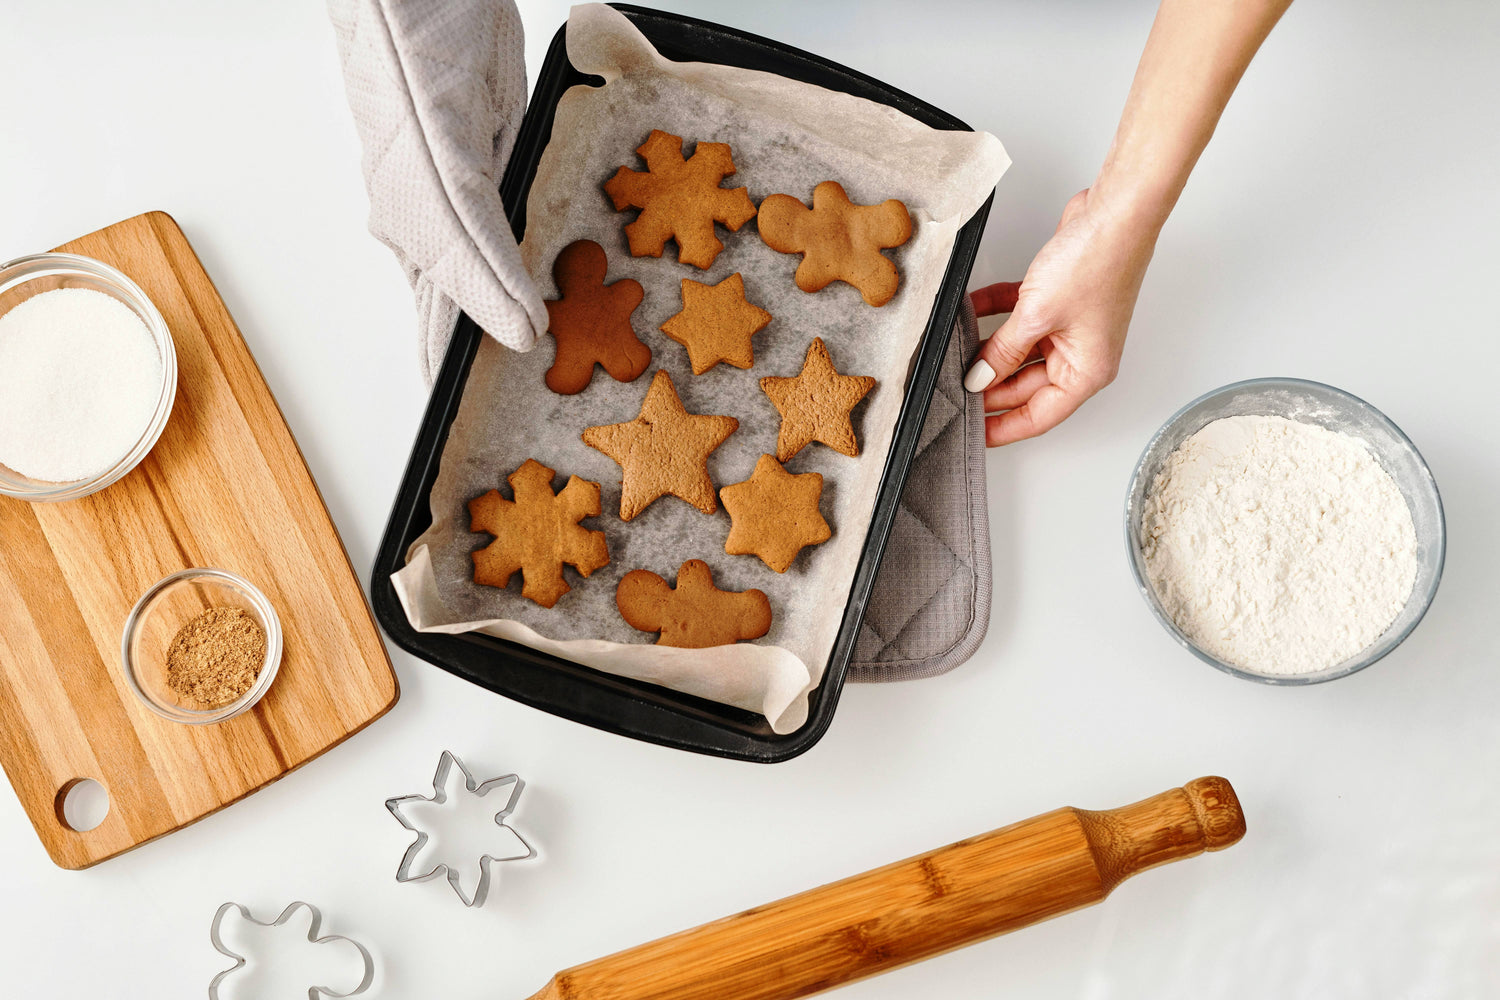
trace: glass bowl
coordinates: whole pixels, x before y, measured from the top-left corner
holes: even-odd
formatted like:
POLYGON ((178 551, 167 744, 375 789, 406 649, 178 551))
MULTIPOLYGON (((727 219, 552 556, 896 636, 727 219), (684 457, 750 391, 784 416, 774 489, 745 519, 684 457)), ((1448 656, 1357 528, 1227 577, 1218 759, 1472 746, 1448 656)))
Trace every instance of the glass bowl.
POLYGON ((1446 531, 1441 499, 1434 478, 1416 447, 1394 423, 1369 403, 1345 391, 1318 382, 1289 378, 1263 378, 1228 384, 1195 399, 1169 418, 1147 445, 1132 474, 1125 506, 1125 532, 1131 570, 1144 600, 1162 626, 1185 648, 1205 662, 1233 676, 1274 685, 1299 686, 1334 680, 1359 671, 1387 655, 1407 637, 1424 616, 1438 589, 1445 557, 1446 531), (1410 509, 1417 542, 1417 571, 1411 595, 1395 619, 1372 644, 1347 659, 1318 672, 1287 675, 1269 674, 1226 663, 1195 645, 1164 611, 1147 576, 1141 533, 1146 494, 1163 462, 1183 441, 1214 420, 1237 415, 1271 415, 1313 424, 1360 439, 1367 445, 1382 468, 1391 475, 1410 509))
POLYGON ((282 631, 276 612, 263 593, 242 577, 216 568, 192 568, 174 573, 157 582, 142 595, 125 622, 122 639, 122 663, 127 683, 146 707, 160 716, 177 722, 202 725, 222 722, 249 710, 265 693, 277 675, 282 653, 282 631), (203 612, 214 607, 238 607, 252 616, 266 633, 266 656, 252 687, 237 700, 212 709, 197 709, 183 704, 166 682, 166 656, 179 629, 203 612))
POLYGON ((62 253, 44 253, 22 257, 0 265, 0 316, 36 294, 61 288, 86 288, 106 294, 126 305, 142 320, 156 344, 162 361, 162 380, 152 417, 133 446, 106 469, 92 477, 69 482, 54 482, 31 478, 0 464, 0 494, 32 501, 61 501, 79 498, 106 488, 130 472, 155 445, 171 414, 177 386, 177 361, 174 343, 165 321, 145 293, 129 278, 111 266, 81 255, 62 253))

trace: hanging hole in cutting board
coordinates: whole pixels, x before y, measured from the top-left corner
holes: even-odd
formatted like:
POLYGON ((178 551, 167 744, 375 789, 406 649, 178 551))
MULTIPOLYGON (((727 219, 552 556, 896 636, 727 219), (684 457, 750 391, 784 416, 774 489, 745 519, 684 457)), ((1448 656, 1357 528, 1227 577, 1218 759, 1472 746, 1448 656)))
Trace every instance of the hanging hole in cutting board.
POLYGON ((80 778, 68 782, 57 794, 56 809, 59 820, 65 827, 76 832, 88 832, 102 824, 109 812, 110 802, 108 792, 100 782, 91 778, 80 778))

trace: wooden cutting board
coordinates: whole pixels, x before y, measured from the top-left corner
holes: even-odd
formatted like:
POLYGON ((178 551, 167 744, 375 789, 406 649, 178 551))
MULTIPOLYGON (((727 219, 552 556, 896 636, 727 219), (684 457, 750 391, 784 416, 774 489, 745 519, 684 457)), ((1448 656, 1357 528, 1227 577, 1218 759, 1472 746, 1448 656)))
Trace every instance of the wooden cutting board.
POLYGON ((173 218, 155 211, 127 220, 58 248, 110 263, 138 283, 160 310, 174 338, 179 366, 177 395, 171 418, 151 454, 125 478, 93 496, 57 504, 0 498, 0 761, 52 860, 64 868, 81 869, 172 832, 246 796, 343 741, 391 708, 399 696, 397 682, 364 596, 324 504, 274 398, 212 283, 173 218), (218 725, 190 726, 157 717, 126 686, 120 665, 121 629, 130 609, 145 589, 169 572, 207 565, 237 572, 262 589, 278 612, 284 629, 284 653, 279 675, 255 709, 218 725), (108 818, 91 832, 75 832, 62 821, 62 796, 84 777, 98 780, 110 795, 108 818))

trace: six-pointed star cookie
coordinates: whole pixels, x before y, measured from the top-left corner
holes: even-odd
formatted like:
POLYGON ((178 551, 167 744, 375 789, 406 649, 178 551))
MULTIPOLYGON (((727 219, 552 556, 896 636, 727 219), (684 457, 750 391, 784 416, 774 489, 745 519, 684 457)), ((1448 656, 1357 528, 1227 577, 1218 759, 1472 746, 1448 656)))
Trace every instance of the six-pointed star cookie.
POLYGON ((562 395, 581 393, 590 383, 596 362, 616 381, 627 382, 634 380, 649 366, 653 352, 636 336, 629 318, 644 298, 641 284, 633 279, 622 279, 606 286, 607 255, 597 242, 582 239, 569 244, 558 254, 552 271, 562 298, 545 302, 549 317, 549 330, 556 342, 555 358, 544 379, 549 388, 562 395))
POLYGON ((726 143, 698 142, 691 158, 682 157, 682 138, 655 129, 637 150, 649 169, 642 173, 622 165, 603 187, 618 212, 630 207, 642 209, 637 219, 624 227, 632 255, 660 257, 668 238, 678 242, 678 261, 706 270, 724 247, 713 232, 716 220, 735 232, 757 213, 745 187, 727 189, 720 187, 723 178, 735 172, 730 147, 726 143))
POLYGON ((582 441, 618 462, 622 470, 620 520, 629 521, 659 497, 671 493, 710 515, 717 510, 713 483, 707 471, 707 456, 738 428, 738 420, 728 416, 691 414, 685 409, 666 370, 658 370, 652 381, 638 417, 625 423, 588 427, 582 432, 582 441))
POLYGON ((742 275, 736 272, 715 286, 682 278, 683 309, 663 323, 660 328, 668 337, 686 347, 694 375, 701 375, 721 361, 738 368, 749 369, 755 361, 751 337, 766 326, 773 318, 769 312, 747 301, 742 275))
POLYGON ((506 500, 496 489, 468 502, 472 531, 493 534, 496 540, 472 554, 475 584, 505 588, 516 571, 523 573, 522 595, 549 609, 570 589, 563 577, 562 564, 572 564, 584 578, 610 562, 604 532, 580 527, 580 519, 601 514, 599 485, 572 476, 562 491, 554 496, 551 486, 555 471, 530 458, 508 478, 515 500, 506 500))
POLYGON ((858 456, 859 448, 850 417, 851 409, 875 387, 877 381, 871 376, 849 376, 838 373, 821 338, 814 338, 810 345, 800 374, 794 377, 765 377, 760 380, 761 387, 782 416, 777 445, 777 460, 787 462, 809 443, 818 441, 845 455, 858 456))
POLYGON ((658 645, 692 648, 717 646, 762 637, 769 629, 772 618, 769 600, 762 591, 755 589, 739 592, 721 590, 715 586, 711 568, 704 561, 694 559, 681 563, 674 588, 657 574, 646 570, 634 570, 624 575, 617 588, 617 605, 623 619, 634 628, 649 632, 659 632, 658 645))
POLYGON ((851 203, 841 185, 830 180, 815 186, 811 210, 797 199, 785 194, 773 194, 764 199, 759 210, 758 229, 765 244, 782 253, 801 253, 805 256, 794 274, 797 286, 807 292, 817 292, 837 279, 857 287, 866 303, 878 307, 889 301, 896 293, 900 278, 894 263, 879 251, 900 246, 910 238, 912 230, 909 213, 901 201, 890 199, 878 205, 856 205, 851 203))
POLYGON ((725 553, 757 555, 775 572, 784 574, 803 547, 822 543, 831 537, 831 529, 819 510, 823 477, 816 473, 791 474, 770 455, 761 455, 750 479, 721 489, 723 503, 732 520, 732 527, 725 544, 725 553))

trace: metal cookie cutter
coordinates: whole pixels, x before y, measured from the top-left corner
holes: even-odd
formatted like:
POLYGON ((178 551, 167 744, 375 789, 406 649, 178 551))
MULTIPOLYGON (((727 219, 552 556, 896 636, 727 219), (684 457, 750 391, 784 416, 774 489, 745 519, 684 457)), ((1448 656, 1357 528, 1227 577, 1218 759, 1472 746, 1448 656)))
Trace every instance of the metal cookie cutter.
POLYGON ((362 959, 364 971, 361 980, 354 988, 345 992, 336 992, 326 987, 310 986, 307 992, 309 1000, 338 1000, 363 993, 371 985, 374 975, 374 964, 370 952, 360 943, 342 935, 318 936, 322 918, 321 912, 315 905, 302 901, 294 901, 287 906, 275 920, 266 922, 255 919, 244 905, 233 902, 225 902, 217 909, 211 925, 210 936, 214 948, 222 954, 235 960, 234 966, 217 974, 210 983, 208 993, 210 1000, 219 1000, 219 988, 224 980, 247 964, 247 958, 226 947, 221 936, 221 924, 224 917, 231 909, 237 910, 245 921, 267 928, 278 927, 286 923, 299 907, 307 909, 311 917, 306 939, 312 944, 346 942, 356 948, 362 959))
POLYGON ((483 904, 489 888, 491 863, 498 861, 526 860, 536 857, 537 853, 514 828, 503 821, 514 810, 525 783, 517 774, 507 774, 479 783, 456 755, 446 750, 442 753, 433 781, 433 796, 414 794, 386 799, 385 806, 404 828, 418 835, 405 853, 395 876, 398 883, 425 881, 446 873, 447 881, 466 906, 475 907, 483 904), (466 896, 461 886, 458 872, 445 863, 438 863, 426 872, 412 874, 411 869, 417 857, 430 838, 428 833, 413 825, 400 811, 404 804, 420 801, 441 804, 447 801, 447 786, 450 772, 455 765, 463 776, 465 788, 473 795, 482 797, 498 789, 508 789, 503 806, 494 816, 495 823, 512 837, 524 853, 483 854, 479 860, 479 878, 472 897, 466 896))

